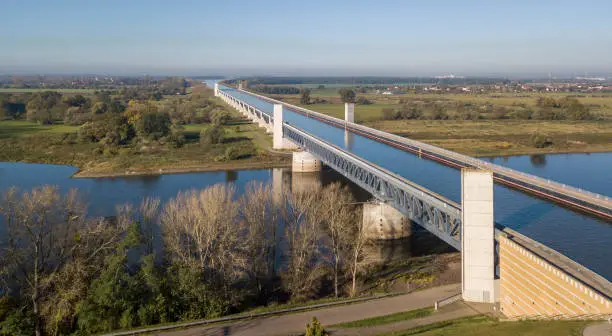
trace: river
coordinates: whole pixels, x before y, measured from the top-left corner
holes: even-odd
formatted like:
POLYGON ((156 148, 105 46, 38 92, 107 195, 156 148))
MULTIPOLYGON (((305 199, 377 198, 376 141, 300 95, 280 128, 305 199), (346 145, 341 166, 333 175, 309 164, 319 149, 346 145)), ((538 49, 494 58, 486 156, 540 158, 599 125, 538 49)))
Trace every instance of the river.
MULTIPOLYGON (((44 184, 57 185, 63 192, 76 187, 88 202, 90 215, 112 215, 117 204, 138 203, 141 198, 149 196, 167 200, 181 191, 206 187, 218 183, 233 182, 240 193, 250 181, 271 182, 273 169, 209 172, 146 176, 132 176, 94 179, 84 178, 75 179, 70 177, 78 169, 68 166, 16 163, 0 163, 0 193, 13 185, 25 190, 44 184)), ((612 224, 562 209, 555 205, 501 186, 495 185, 495 208, 497 221, 557 250, 607 278, 612 280, 612 264, 609 259, 612 251, 612 224)), ((612 165, 612 153, 591 154, 563 154, 488 158, 492 162, 610 196, 612 192, 612 177, 609 170, 612 165)), ((323 185, 335 181, 340 181, 350 186, 357 199, 365 202, 369 195, 332 170, 324 170, 318 178, 323 185)), ((420 254, 425 249, 422 244, 413 242, 410 254, 420 254)), ((419 231, 412 240, 432 242, 428 235, 419 231)), ((290 172, 285 170, 285 180, 291 180, 290 172)), ((451 186, 451 190, 459 190, 459 186, 451 186)))

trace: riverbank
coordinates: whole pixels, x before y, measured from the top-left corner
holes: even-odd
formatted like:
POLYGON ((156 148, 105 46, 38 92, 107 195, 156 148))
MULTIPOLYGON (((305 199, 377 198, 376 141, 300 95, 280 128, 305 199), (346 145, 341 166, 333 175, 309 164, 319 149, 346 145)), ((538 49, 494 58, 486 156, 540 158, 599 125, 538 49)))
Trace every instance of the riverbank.
POLYGON ((96 171, 95 169, 83 170, 78 170, 71 178, 104 178, 113 177, 140 176, 170 174, 192 173, 201 172, 208 172, 232 170, 250 170, 291 167, 291 161, 279 156, 278 160, 261 161, 257 159, 253 160, 244 160, 212 163, 208 165, 176 168, 170 166, 166 167, 160 167, 145 169, 127 169, 124 171, 96 171))
POLYGON ((167 144, 152 142, 129 145, 101 150, 98 144, 79 141, 76 133, 78 127, 59 125, 43 125, 22 121, 8 121, 0 122, 0 162, 15 162, 70 165, 80 169, 73 177, 110 177, 180 173, 246 169, 260 169, 289 166, 291 161, 290 153, 271 150, 271 140, 263 129, 254 124, 237 119, 222 126, 225 134, 223 143, 203 145, 199 143, 199 133, 210 124, 200 124, 186 125, 182 131, 186 140, 183 146, 176 148, 167 144), (230 149, 237 152, 236 158, 228 158, 226 154, 230 149))

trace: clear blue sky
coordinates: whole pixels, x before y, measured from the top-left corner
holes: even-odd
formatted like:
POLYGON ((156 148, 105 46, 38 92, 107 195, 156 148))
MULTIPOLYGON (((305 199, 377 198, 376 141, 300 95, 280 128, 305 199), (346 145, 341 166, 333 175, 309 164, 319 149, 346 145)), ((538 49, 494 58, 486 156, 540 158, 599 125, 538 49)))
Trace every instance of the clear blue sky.
POLYGON ((373 1, 349 0, 193 0, 0 0, 0 73, 23 72, 151 73, 202 74, 217 72, 229 74, 245 74, 250 73, 332 75, 420 75, 449 73, 464 74, 502 74, 593 73, 612 73, 612 1, 512 0, 461 1, 429 0, 416 1, 400 0, 373 1))

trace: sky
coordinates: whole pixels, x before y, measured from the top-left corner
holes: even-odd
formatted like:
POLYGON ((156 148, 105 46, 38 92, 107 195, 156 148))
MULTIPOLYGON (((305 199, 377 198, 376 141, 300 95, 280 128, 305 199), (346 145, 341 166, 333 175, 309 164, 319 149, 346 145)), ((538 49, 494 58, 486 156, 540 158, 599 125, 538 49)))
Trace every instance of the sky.
POLYGON ((512 0, 460 1, 362 0, 180 0, 0 0, 0 73, 106 73, 110 74, 247 75, 359 75, 419 76, 447 74, 466 75, 572 75, 612 73, 612 1, 512 0))

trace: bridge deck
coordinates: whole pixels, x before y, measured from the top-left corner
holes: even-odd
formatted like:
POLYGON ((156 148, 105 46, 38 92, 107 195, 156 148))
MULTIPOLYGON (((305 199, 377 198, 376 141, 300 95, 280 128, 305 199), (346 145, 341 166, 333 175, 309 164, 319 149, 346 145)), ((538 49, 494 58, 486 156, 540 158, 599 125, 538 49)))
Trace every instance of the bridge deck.
MULTIPOLYGON (((580 210, 603 218, 612 222, 612 201, 609 197, 584 190, 494 164, 407 138, 400 137, 363 126, 346 122, 323 114, 246 91, 240 89, 239 94, 253 96, 272 104, 282 104, 291 111, 307 116, 337 127, 349 129, 353 132, 410 152, 417 153, 428 158, 456 168, 476 167, 494 172, 496 182, 502 183, 512 188, 518 189, 580 210)), ((267 106, 263 105, 259 109, 265 113, 267 106)))
MULTIPOLYGON (((299 107, 285 103, 285 122, 358 156, 408 180, 412 181, 455 202, 460 202, 460 175, 456 168, 468 166, 460 154, 447 151, 456 156, 442 155, 446 150, 356 124, 348 124, 341 120, 299 107), (434 147, 436 151, 429 149, 434 147)), ((553 197, 529 197, 527 193, 518 191, 530 191, 513 186, 518 190, 509 189, 510 183, 504 183, 504 178, 514 183, 514 175, 510 174, 504 177, 496 173, 495 199, 495 221, 503 225, 510 227, 558 251, 609 279, 612 279, 612 265, 604 252, 609 250, 609 241, 612 241, 612 227, 602 217, 583 216, 583 212, 568 209, 567 206, 557 206, 553 197)), ((262 113, 271 117, 274 104, 279 102, 266 97, 229 88, 223 88, 222 91, 256 108, 262 113)), ((564 195, 573 197, 577 190, 579 195, 588 192, 581 192, 577 189, 564 186, 570 191, 564 195)), ((593 197, 607 202, 596 206, 606 205, 609 199, 600 195, 593 197)), ((485 165, 490 164, 481 160, 465 157, 485 165)), ((557 191, 556 186, 547 190, 548 193, 557 191)), ((535 181, 543 180, 548 184, 547 180, 534 177, 535 181)), ((502 170, 512 170, 494 164, 502 170)), ((530 187, 535 185, 528 181, 530 187)))

